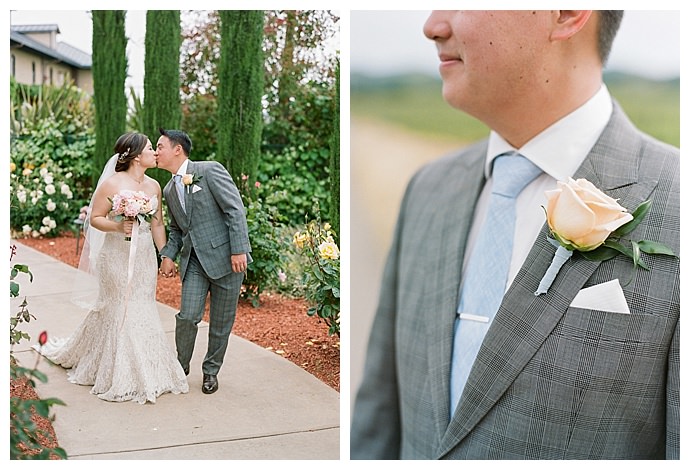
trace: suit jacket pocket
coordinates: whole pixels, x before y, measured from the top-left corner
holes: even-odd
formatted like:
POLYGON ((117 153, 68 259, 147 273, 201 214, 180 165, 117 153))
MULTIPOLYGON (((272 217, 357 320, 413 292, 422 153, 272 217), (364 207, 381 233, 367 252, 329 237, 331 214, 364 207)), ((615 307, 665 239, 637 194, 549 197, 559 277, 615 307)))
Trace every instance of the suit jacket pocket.
POLYGON ((217 237, 211 240, 211 245, 214 249, 225 244, 229 243, 229 237, 227 235, 223 236, 217 237))
POLYGON ((662 316, 632 312, 627 314, 579 308, 575 307, 569 307, 554 331, 554 334, 563 337, 586 342, 633 343, 637 342, 646 343, 663 342, 663 333, 666 328, 666 318, 662 316))

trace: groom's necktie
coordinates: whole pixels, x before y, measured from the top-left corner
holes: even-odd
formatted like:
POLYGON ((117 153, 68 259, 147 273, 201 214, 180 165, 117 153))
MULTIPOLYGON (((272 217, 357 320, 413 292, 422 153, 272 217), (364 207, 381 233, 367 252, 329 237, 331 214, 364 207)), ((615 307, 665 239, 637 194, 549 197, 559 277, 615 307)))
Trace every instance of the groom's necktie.
POLYGON ((515 228, 515 201, 520 192, 541 173, 540 169, 524 157, 513 152, 499 156, 493 161, 493 184, 486 218, 479 234, 466 269, 460 293, 460 300, 456 317, 450 380, 450 408, 452 417, 461 396, 471 369, 490 324, 501 303, 505 290, 510 265, 515 228))
POLYGON ((184 211, 185 210, 186 211, 185 207, 184 190, 184 186, 182 182, 182 175, 178 174, 176 174, 173 178, 174 182, 177 192, 179 200, 184 211))

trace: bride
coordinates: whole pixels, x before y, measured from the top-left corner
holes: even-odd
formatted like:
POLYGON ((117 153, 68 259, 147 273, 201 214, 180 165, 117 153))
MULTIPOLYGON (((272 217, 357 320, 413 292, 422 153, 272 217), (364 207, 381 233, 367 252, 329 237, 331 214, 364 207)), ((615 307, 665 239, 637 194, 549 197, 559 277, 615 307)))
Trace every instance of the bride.
POLYGON ((156 304, 157 258, 154 245, 160 249, 166 244, 166 237, 161 208, 161 188, 156 180, 145 175, 145 170, 156 166, 154 150, 149 139, 143 134, 131 132, 123 135, 116 142, 115 153, 108 162, 100 178, 90 205, 89 216, 85 224, 86 240, 81 256, 79 273, 75 282, 75 303, 90 310, 88 315, 69 338, 53 340, 39 349, 42 355, 68 370, 68 379, 73 383, 93 386, 90 392, 107 401, 155 402, 162 393, 188 393, 186 377, 162 328, 156 304), (90 281, 94 289, 87 288, 90 281))

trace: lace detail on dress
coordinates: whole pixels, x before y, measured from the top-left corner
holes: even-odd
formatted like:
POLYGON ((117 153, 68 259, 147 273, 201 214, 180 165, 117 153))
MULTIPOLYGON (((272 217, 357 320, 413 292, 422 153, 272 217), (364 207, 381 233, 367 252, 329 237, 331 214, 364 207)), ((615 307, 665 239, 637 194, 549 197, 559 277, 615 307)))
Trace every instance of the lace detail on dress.
POLYGON ((96 305, 88 314, 76 331, 68 339, 54 340, 40 348, 40 352, 50 360, 68 369, 68 379, 75 384, 93 385, 91 392, 103 400, 114 401, 155 402, 157 397, 166 392, 179 393, 188 393, 187 379, 161 326, 155 298, 157 275, 157 261, 149 223, 144 221, 139 227, 139 237, 134 262, 133 277, 128 290, 127 283, 129 253, 131 242, 125 240, 122 233, 107 232, 97 263, 98 269, 99 293, 96 305))

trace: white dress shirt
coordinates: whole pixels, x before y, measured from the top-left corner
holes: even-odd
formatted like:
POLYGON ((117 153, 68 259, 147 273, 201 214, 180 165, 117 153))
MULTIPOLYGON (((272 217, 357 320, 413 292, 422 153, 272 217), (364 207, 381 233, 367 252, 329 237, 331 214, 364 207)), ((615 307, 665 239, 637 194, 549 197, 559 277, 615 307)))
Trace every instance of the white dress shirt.
POLYGON ((185 160, 178 169, 176 173, 176 175, 179 175, 184 176, 186 173, 189 161, 189 159, 185 159, 185 160))
POLYGON ((463 272, 466 267, 485 217, 492 187, 491 169, 493 159, 506 152, 516 151, 541 168, 544 173, 539 176, 522 191, 516 201, 516 232, 514 238, 513 251, 506 286, 507 290, 525 260, 541 229, 546 220, 545 212, 546 200, 545 191, 555 189, 558 181, 565 181, 574 174, 586 157, 600 136, 611 116, 613 108, 611 97, 604 84, 599 91, 587 102, 540 133, 519 149, 514 148, 495 132, 490 132, 485 168, 486 183, 480 196, 468 240, 468 244, 464 259, 463 272))

